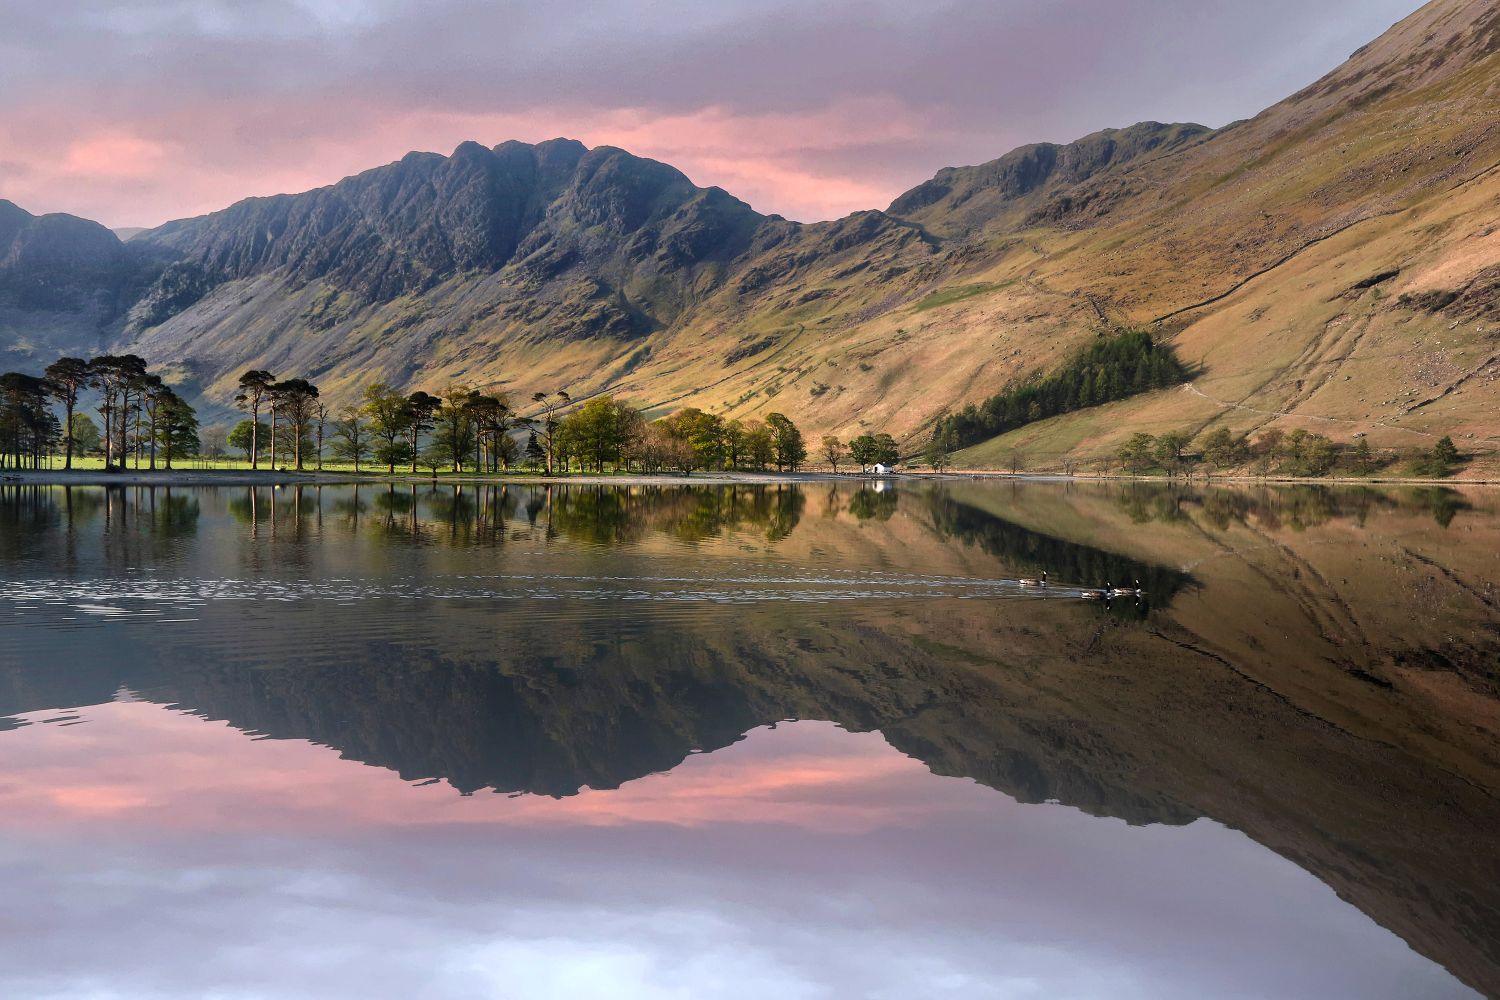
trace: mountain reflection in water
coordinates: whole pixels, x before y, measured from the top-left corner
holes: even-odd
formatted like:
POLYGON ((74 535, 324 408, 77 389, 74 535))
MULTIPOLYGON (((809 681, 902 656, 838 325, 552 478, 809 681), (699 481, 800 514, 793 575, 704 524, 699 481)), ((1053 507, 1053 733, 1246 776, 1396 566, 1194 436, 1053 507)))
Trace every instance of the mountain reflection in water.
MULTIPOLYGON (((926 977, 970 976, 952 995, 1003 995, 1005 984, 965 966, 977 952, 1063 945, 1037 928, 1090 927, 1072 960, 1156 978, 1051 984, 1048 994, 1109 995, 1466 995, 1454 980, 1344 926, 1345 903, 1319 900, 1233 852, 1200 818, 1234 829, 1329 885, 1340 898, 1475 989, 1500 996, 1500 804, 1500 605, 1493 587, 1500 534, 1494 495, 1451 491, 1169 489, 1153 485, 925 484, 884 491, 840 485, 659 488, 378 485, 267 490, 0 487, 0 732, 0 750, 21 753, 4 793, 7 865, 29 864, 28 842, 91 815, 146 829, 150 812, 192 865, 209 865, 174 819, 200 811, 162 790, 221 760, 221 786, 258 804, 259 818, 198 820, 277 834, 289 799, 348 799, 341 781, 391 808, 341 805, 344 837, 365 841, 411 810, 430 810, 433 824, 402 849, 473 859, 448 788, 552 797, 483 817, 487 829, 546 815, 558 841, 548 863, 596 872, 596 823, 640 829, 632 863, 666 883, 707 876, 687 863, 669 872, 668 853, 696 856, 694 825, 742 815, 746 832, 808 811, 819 848, 775 834, 775 858, 749 846, 715 891, 736 898, 777 865, 780 891, 837 893, 808 868, 831 851, 859 856, 877 828, 908 831, 879 856, 913 874, 902 936, 941 927, 945 962, 926 977), (322 752, 302 740, 429 787, 375 790, 366 774, 311 786, 322 752), (1069 586, 1140 580, 1147 598, 1094 607, 1069 595, 1069 586), (1095 927, 1081 883, 1120 888, 1112 925, 1095 927), (196 716, 282 743, 250 753, 196 716), (1071 883, 1019 888, 1024 863, 1071 883), (963 777, 1005 794, 979 799, 935 776, 963 777), (1002 914, 982 887, 990 882, 1024 895, 1002 914), (1059 586, 1029 593, 1013 581, 1046 570, 1059 586), (1247 964, 1230 956, 1240 940, 1272 951, 1247 964), (693 788, 667 802, 638 800, 646 788, 693 788), (1180 862, 1169 871, 1141 852, 1158 843, 1180 862), (1221 887, 1209 896, 1175 896, 1177 881, 1221 887), (887 745, 930 770, 908 771, 885 755, 887 745), (755 790, 774 772, 775 810, 755 790), (938 915, 948 897, 975 922, 938 915), (1320 942, 1321 959, 1302 954, 1292 938, 1320 942), (1265 919, 1232 922, 1236 900, 1265 919), (933 849, 964 869, 936 870, 933 849)), ((749 974, 761 994, 840 979, 844 995, 862 995, 849 967, 779 982, 812 953, 781 941, 780 959, 749 974)), ((412 872, 381 890, 402 909, 435 889, 412 872)), ((811 904, 825 949, 856 945, 835 928, 850 917, 811 904)), ((549 905, 587 908, 597 885, 582 876, 549 905)), ((754 953, 748 944, 719 956, 724 968, 754 953)), ((42 894, 59 888, 35 871, 27 883, 42 894)), ((526 858, 547 845, 506 838, 526 858)), ((881 911, 868 886, 849 897, 881 911)))

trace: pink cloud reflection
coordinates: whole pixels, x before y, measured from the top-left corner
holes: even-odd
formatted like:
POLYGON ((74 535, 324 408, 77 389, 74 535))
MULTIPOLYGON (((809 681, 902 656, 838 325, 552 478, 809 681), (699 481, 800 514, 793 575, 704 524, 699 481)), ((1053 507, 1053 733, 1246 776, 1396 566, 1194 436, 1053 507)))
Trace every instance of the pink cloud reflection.
POLYGON ((389 771, 340 758, 333 750, 305 742, 254 739, 228 726, 142 702, 121 702, 82 709, 85 724, 47 725, 51 712, 26 717, 32 724, 3 735, 8 778, 0 787, 0 829, 58 832, 106 821, 118 830, 325 830, 344 826, 383 827, 480 823, 519 826, 571 826, 768 824, 844 833, 920 824, 936 808, 963 810, 981 807, 972 784, 954 780, 935 782, 923 765, 898 753, 876 734, 850 734, 825 723, 797 723, 753 732, 745 741, 713 754, 694 755, 670 773, 647 776, 610 791, 587 791, 564 799, 486 794, 463 797, 445 783, 413 786, 389 771))

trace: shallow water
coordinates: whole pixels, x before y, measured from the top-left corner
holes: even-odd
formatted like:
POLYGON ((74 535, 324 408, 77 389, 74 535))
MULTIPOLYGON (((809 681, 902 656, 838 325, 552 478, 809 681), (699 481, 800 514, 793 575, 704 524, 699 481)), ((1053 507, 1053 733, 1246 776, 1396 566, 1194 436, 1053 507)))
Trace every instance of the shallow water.
POLYGON ((0 992, 7 996, 572 997, 1458 997, 1500 994, 1500 591, 1500 494, 1450 491, 1219 490, 970 483, 874 488, 870 487, 561 488, 378 486, 285 489, 0 487, 0 858, 10 889, 0 900, 0 992), (1107 581, 1146 591, 1108 604, 1080 599, 1107 581), (1050 587, 1020 585, 1047 570, 1050 587))

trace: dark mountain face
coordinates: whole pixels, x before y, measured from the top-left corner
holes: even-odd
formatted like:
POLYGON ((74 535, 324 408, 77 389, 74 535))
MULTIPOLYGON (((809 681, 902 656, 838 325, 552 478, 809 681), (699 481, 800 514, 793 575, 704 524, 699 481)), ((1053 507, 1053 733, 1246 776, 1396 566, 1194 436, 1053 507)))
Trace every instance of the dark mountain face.
MULTIPOLYGON (((533 287, 548 283, 584 286, 584 295, 632 296, 635 283, 664 280, 678 293, 691 285, 696 267, 744 254, 763 218, 719 189, 699 189, 673 167, 607 147, 590 150, 576 141, 560 139, 533 145, 509 141, 490 150, 473 142, 461 144, 450 157, 422 152, 305 194, 250 199, 208 216, 171 223, 136 237, 131 243, 159 247, 177 256, 178 265, 151 294, 157 307, 138 318, 138 327, 159 322, 217 284, 281 269, 297 284, 321 280, 367 304, 425 291, 455 275, 513 270, 515 284, 533 287)), ((667 295, 641 302, 635 318, 649 327, 672 318, 667 295)))
POLYGON ((110 230, 94 222, 63 214, 34 215, 5 200, 0 200, 0 352, 20 363, 45 364, 61 353, 95 348, 117 324, 156 271, 149 252, 127 249, 110 230))
POLYGON ((113 233, 97 223, 58 213, 36 217, 8 201, 0 200, 0 294, 17 308, 68 311, 90 306, 106 310, 114 307, 120 279, 131 269, 131 256, 113 233))
POLYGON ((1148 155, 1176 149, 1210 134, 1212 130, 1196 124, 1166 124, 1146 122, 1123 129, 1111 129, 1098 132, 1066 145, 1047 143, 1023 146, 995 160, 977 166, 945 168, 928 181, 899 196, 888 209, 889 214, 918 221, 944 234, 979 228, 1017 210, 1036 210, 1038 198, 1093 178, 1106 171, 1148 155))

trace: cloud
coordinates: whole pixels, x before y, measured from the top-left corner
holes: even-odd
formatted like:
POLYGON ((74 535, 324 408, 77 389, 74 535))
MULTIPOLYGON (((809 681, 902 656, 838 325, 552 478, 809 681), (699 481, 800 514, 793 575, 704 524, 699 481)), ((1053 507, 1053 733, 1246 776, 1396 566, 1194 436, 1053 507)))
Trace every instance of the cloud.
POLYGON ((1023 806, 969 781, 933 776, 871 734, 847 734, 826 723, 791 723, 598 797, 623 803, 605 823, 571 800, 458 795, 439 786, 412 787, 393 775, 299 741, 254 740, 225 727, 143 702, 82 708, 83 725, 62 727, 38 712, 24 728, 0 735, 8 763, 0 813, 0 995, 35 997, 484 997, 953 998, 1432 997, 1465 995, 1451 979, 1290 863, 1215 823, 1141 829, 1058 806, 1023 806))
POLYGON ((142 224, 216 208, 241 196, 307 188, 421 148, 446 151, 463 139, 578 137, 591 144, 615 143, 683 167, 698 182, 724 186, 762 209, 810 220, 878 206, 943 165, 989 159, 1027 140, 1067 140, 1094 129, 1152 118, 1220 123, 1253 113, 1322 73, 1413 7, 1412 0, 1337 0, 1317 5, 1285 0, 1248 5, 1220 0, 951 0, 923 5, 880 0, 657 2, 562 0, 549 5, 473 0, 143 0, 127 5, 91 0, 11 0, 0 48, 0 148, 17 168, 0 173, 0 194, 35 210, 69 210, 115 224, 142 224))

